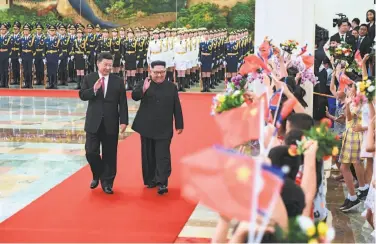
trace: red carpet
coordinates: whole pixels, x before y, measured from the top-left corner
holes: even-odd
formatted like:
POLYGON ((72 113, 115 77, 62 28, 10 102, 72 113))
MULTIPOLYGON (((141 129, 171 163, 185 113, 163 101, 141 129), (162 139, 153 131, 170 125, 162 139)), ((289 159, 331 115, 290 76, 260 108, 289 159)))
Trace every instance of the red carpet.
POLYGON ((182 135, 175 135, 172 144, 172 175, 170 179, 169 194, 162 196, 158 196, 155 189, 144 189, 141 174, 141 164, 139 134, 134 134, 119 144, 118 157, 118 172, 114 187, 115 195, 105 195, 100 188, 92 191, 89 187, 91 176, 89 166, 85 167, 73 175, 7 220, 0 224, 0 242, 156 242, 162 242, 171 243, 175 241, 182 228, 196 206, 188 203, 180 197, 179 166, 179 158, 219 141, 219 136, 214 121, 210 116, 210 106, 213 95, 181 94, 185 123, 185 130, 182 135))

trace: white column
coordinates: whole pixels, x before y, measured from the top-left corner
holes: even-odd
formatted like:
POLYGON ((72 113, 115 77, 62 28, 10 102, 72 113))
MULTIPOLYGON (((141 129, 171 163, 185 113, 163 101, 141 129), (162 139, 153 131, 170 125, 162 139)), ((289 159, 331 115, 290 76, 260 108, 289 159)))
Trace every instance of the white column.
MULTIPOLYGON (((315 30, 315 0, 256 0, 255 41, 255 45, 260 45, 267 35, 272 40, 273 44, 278 45, 283 42, 290 39, 298 41, 301 46, 308 44, 307 54, 314 54, 315 30)), ((308 103, 308 107, 306 110, 308 114, 312 115, 313 107, 313 85, 307 84, 303 86, 307 93, 304 99, 308 103)))

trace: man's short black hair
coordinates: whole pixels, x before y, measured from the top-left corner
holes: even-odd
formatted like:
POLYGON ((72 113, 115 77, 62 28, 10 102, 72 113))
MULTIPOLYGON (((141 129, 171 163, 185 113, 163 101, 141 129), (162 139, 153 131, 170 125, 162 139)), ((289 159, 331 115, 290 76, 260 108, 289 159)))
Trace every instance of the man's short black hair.
POLYGON ((151 68, 154 68, 156 66, 161 66, 166 67, 166 62, 165 61, 157 60, 158 61, 153 61, 151 64, 151 68))
POLYGON ((367 30, 368 32, 368 25, 366 24, 361 24, 360 27, 365 27, 367 30))
POLYGON ((100 62, 104 60, 104 59, 108 60, 112 60, 113 58, 112 54, 109 52, 103 52, 99 54, 97 58, 97 62, 100 62))
POLYGON ((304 131, 309 130, 314 126, 314 122, 313 118, 309 115, 304 113, 297 113, 290 115, 287 119, 287 121, 290 123, 291 129, 303 130, 304 131))

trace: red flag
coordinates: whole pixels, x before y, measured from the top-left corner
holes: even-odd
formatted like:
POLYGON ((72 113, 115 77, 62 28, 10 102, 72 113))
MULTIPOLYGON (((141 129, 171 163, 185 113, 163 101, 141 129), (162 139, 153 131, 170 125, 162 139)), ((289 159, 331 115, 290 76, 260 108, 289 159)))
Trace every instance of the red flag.
POLYGON ((236 152, 217 147, 211 147, 183 159, 182 176, 183 187, 182 188, 182 195, 186 198, 195 202, 200 201, 200 203, 230 218, 234 218, 241 220, 249 221, 252 202, 253 191, 259 190, 258 205, 258 211, 262 213, 266 213, 275 194, 279 194, 283 182, 280 171, 267 166, 261 168, 259 187, 257 190, 254 182, 256 168, 261 166, 250 157, 241 154, 236 152))
POLYGON ((269 106, 270 110, 277 110, 277 109, 279 106, 281 100, 282 94, 282 90, 280 89, 273 93, 273 94, 269 102, 269 106))
POLYGON ((342 72, 339 76, 339 86, 338 91, 344 91, 345 87, 353 83, 353 82, 348 76, 343 73, 342 72))
POLYGON ((215 116, 215 119, 218 125, 222 135, 222 144, 226 147, 233 147, 238 146, 248 141, 258 139, 261 132, 260 123, 260 102, 254 102, 248 105, 243 106, 229 110, 215 116))
POLYGON ((363 61, 360 53, 358 49, 355 54, 354 58, 359 67, 363 67, 362 66, 363 61))
POLYGON ((242 76, 247 75, 247 74, 256 72, 258 69, 262 69, 268 71, 266 72, 270 72, 269 68, 267 66, 260 58, 255 55, 248 55, 248 56, 244 58, 244 62, 242 66, 240 67, 239 72, 242 76))
POLYGON ((306 67, 306 69, 308 69, 313 66, 314 62, 314 57, 312 55, 308 55, 306 56, 302 56, 302 60, 306 67))

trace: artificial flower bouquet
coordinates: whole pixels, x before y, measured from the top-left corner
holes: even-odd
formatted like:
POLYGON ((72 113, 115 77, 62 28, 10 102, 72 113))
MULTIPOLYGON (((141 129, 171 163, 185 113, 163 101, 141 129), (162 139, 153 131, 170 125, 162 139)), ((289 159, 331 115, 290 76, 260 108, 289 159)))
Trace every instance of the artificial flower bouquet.
POLYGON ((309 130, 304 132, 304 136, 303 136, 301 141, 297 141, 297 145, 291 145, 288 151, 291 156, 302 155, 305 150, 305 143, 309 140, 316 140, 318 143, 318 148, 316 157, 319 161, 321 159, 326 160, 332 156, 337 156, 339 152, 340 138, 338 134, 334 133, 329 129, 332 124, 331 119, 324 118, 320 121, 320 125, 313 127, 309 130))
POLYGON ((334 228, 328 226, 325 222, 321 222, 315 223, 310 218, 303 216, 299 216, 294 218, 289 221, 289 231, 286 237, 287 241, 297 243, 295 242, 304 243, 329 243, 333 241, 335 236, 335 232, 334 228))
POLYGON ((245 90, 247 89, 246 84, 247 86, 247 79, 243 78, 243 76, 239 74, 231 78, 231 82, 228 82, 226 87, 228 92, 232 92, 236 90, 245 90))
POLYGON ((233 92, 218 93, 213 99, 212 110, 212 115, 221 113, 241 106, 245 101, 244 96, 243 97, 244 91, 242 90, 233 90, 233 92))
POLYGON ((293 51, 296 50, 299 44, 297 41, 292 40, 288 40, 280 44, 281 49, 286 52, 290 54, 292 54, 293 51))
POLYGON ((372 79, 367 78, 367 79, 356 83, 357 91, 358 94, 365 96, 368 100, 369 101, 373 101, 373 100, 375 96, 375 79, 370 80, 372 79))
POLYGON ((347 44, 348 43, 343 42, 339 44, 334 42, 332 42, 329 47, 328 50, 330 54, 330 56, 333 56, 335 60, 342 60, 349 61, 353 55, 352 49, 351 45, 347 44))
POLYGON ((363 74, 362 73, 362 69, 363 68, 359 67, 358 63, 354 60, 346 69, 347 72, 353 72, 359 75, 363 74))

